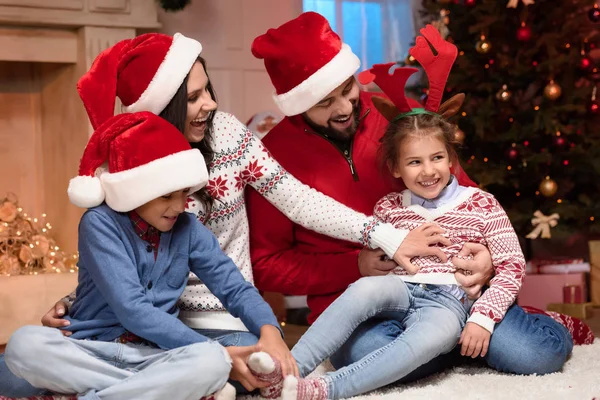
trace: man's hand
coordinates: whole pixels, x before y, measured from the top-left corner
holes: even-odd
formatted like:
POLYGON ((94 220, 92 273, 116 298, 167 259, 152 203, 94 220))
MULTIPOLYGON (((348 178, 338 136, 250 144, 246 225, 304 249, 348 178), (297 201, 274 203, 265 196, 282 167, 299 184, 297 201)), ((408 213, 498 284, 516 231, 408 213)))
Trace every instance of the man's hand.
POLYGON ((260 380, 252 374, 251 370, 247 367, 247 361, 250 355, 253 353, 261 351, 261 346, 258 344, 253 346, 247 346, 243 347, 237 346, 231 346, 225 348, 232 360, 232 368, 229 377, 231 379, 239 382, 250 392, 258 388, 262 388, 266 387, 271 383, 260 380))
POLYGON ((458 283, 466 293, 469 298, 474 300, 480 297, 482 288, 493 276, 494 271, 490 253, 486 247, 481 244, 475 243, 465 243, 458 255, 452 258, 453 265, 456 267, 455 277, 458 283))
MULTIPOLYGON (((61 318, 66 314, 67 310, 67 305, 64 301, 60 300, 42 317, 41 321, 42 325, 49 327, 58 328, 62 328, 71 325, 69 321, 61 318)), ((65 330, 60 329, 64 336, 71 336, 72 332, 65 330)))
POLYGON ((377 276, 386 275, 398 265, 395 262, 387 258, 384 251, 380 249, 376 249, 372 250, 364 247, 359 253, 358 260, 358 264, 359 270, 362 276, 377 276))
POLYGON ((414 230, 410 231, 394 255, 394 260, 404 269, 410 274, 414 274, 420 270, 409 261, 416 256, 427 256, 429 255, 439 257, 442 263, 447 261, 447 257, 439 247, 433 247, 433 245, 440 244, 447 247, 451 244, 450 240, 442 236, 444 230, 435 224, 431 223, 427 223, 422 225, 414 230))
POLYGON ((479 356, 483 357, 487 354, 491 333, 483 327, 468 321, 462 333, 458 344, 462 344, 461 349, 461 355, 469 357, 476 358, 479 356))
POLYGON ((264 352, 268 353, 273 358, 279 361, 282 369, 283 376, 292 375, 299 377, 299 371, 296 362, 291 353, 288 347, 284 341, 279 330, 275 327, 271 325, 266 325, 261 328, 261 335, 258 344, 264 352))

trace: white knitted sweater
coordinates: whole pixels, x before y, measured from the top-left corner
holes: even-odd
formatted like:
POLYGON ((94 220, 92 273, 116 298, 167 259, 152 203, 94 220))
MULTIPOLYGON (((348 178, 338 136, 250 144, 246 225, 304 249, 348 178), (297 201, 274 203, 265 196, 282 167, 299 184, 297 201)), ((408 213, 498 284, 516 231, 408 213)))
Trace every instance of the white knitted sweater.
MULTIPOLYGON (((374 218, 360 214, 303 184, 288 173, 274 160, 258 138, 232 115, 218 111, 215 117, 212 147, 216 154, 209 168, 209 179, 208 189, 215 201, 206 226, 214 233, 225 253, 232 258, 247 281, 253 282, 249 245, 249 233, 244 194, 245 185, 250 185, 265 197, 291 220, 305 227, 336 238, 362 243, 370 247, 383 249, 391 258, 409 231, 396 230, 391 224, 377 222, 374 218)), ((216 297, 192 274, 179 303, 181 311, 180 318, 190 327, 200 329, 221 329, 246 330, 242 322, 228 313, 216 297)), ((191 197, 186 211, 196 214, 202 223, 207 219, 200 202, 191 197)))

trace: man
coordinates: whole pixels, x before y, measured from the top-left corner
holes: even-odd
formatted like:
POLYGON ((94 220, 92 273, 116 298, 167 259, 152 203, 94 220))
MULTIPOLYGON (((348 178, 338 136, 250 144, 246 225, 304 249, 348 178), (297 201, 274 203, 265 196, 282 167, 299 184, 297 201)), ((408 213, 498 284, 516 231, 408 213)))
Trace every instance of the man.
MULTIPOLYGON (((309 12, 255 39, 251 49, 256 57, 264 59, 266 69, 276 90, 275 101, 286 117, 262 141, 282 166, 303 182, 356 210, 370 215, 377 200, 391 192, 403 190, 401 182, 392 178, 384 167, 378 164, 377 150, 387 122, 371 103, 372 94, 361 91, 353 75, 359 69, 359 60, 331 29, 325 19, 318 14, 309 12)), ((248 192, 252 261, 256 286, 261 290, 308 296, 311 323, 353 282, 363 276, 387 274, 396 265, 386 259, 381 250, 362 249, 351 243, 325 237, 294 224, 256 193, 248 192)), ((504 372, 526 374, 555 372, 561 368, 572 349, 572 338, 566 329, 546 315, 529 315, 516 305, 510 308, 502 322, 496 325, 486 360, 490 366, 504 372)), ((336 368, 347 365, 388 344, 402 332, 400 322, 375 318, 360 325, 348 341, 330 360, 336 368)), ((473 273, 472 277, 457 273, 457 279, 470 295, 476 294, 489 277, 491 270, 491 257, 486 249, 471 245, 463 249, 463 255, 474 254, 474 261, 454 259, 456 267, 473 273)), ((436 371, 449 363, 455 364, 461 356, 455 352, 441 357, 415 371, 406 379, 415 379, 436 371)), ((462 185, 474 185, 462 171, 453 171, 462 185)))

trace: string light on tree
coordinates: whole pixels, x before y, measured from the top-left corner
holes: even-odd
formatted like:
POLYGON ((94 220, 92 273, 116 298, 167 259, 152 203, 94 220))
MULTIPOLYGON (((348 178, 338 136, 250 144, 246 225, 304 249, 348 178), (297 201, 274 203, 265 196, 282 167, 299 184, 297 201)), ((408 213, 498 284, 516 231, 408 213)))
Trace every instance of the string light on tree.
POLYGON ((590 103, 588 108, 590 113, 596 115, 600 113, 600 105, 596 99, 596 97, 597 87, 594 87, 592 91, 592 95, 590 103))
POLYGON ((405 65, 411 65, 409 66, 415 65, 417 64, 416 60, 412 55, 408 55, 405 59, 405 65))
POLYGON ((508 87, 505 83, 498 92, 497 91, 496 98, 501 101, 506 102, 510 100, 512 96, 512 93, 509 89, 508 91, 508 87))

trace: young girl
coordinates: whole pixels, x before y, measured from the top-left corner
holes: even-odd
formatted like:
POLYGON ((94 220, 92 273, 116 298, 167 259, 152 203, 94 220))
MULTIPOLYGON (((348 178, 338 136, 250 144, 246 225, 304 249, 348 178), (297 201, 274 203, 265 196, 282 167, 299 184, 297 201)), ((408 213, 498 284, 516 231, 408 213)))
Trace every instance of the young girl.
MULTIPOLYGON (((479 189, 460 186, 449 170, 457 160, 453 147, 455 127, 445 119, 457 111, 464 97, 456 97, 439 107, 439 101, 447 75, 456 55, 456 47, 442 41, 436 30, 429 25, 410 52, 424 67, 431 81, 430 97, 425 108, 410 108, 403 93, 405 81, 412 69, 399 69, 391 77, 388 72, 392 64, 375 66, 369 73, 380 87, 394 102, 382 98, 374 99, 375 106, 390 121, 380 148, 382 160, 396 178, 401 178, 408 189, 400 193, 392 193, 380 200, 375 207, 374 213, 382 222, 388 222, 401 229, 416 230, 428 222, 434 222, 444 229, 452 245, 441 249, 448 257, 447 263, 434 256, 416 257, 408 264, 400 266, 390 276, 364 278, 356 282, 322 314, 292 350, 302 376, 306 376, 341 346, 359 324, 374 316, 396 319, 403 325, 404 332, 389 345, 363 357, 360 361, 316 379, 299 379, 289 376, 283 383, 283 399, 336 399, 350 397, 384 386, 400 379, 437 356, 451 351, 459 341, 462 345, 462 354, 473 358, 485 355, 494 327, 516 298, 524 276, 525 263, 517 237, 505 212, 492 195, 479 189), (467 242, 482 243, 490 250, 496 274, 489 289, 473 304, 456 282, 451 260, 467 242), (429 43, 434 43, 438 56, 430 57, 429 43)), ((265 361, 253 367, 260 375, 270 372, 265 361)))
POLYGON ((239 317, 253 334, 281 352, 287 351, 275 316, 255 288, 245 280, 231 259, 222 252, 214 235, 185 210, 187 196, 205 185, 208 179, 203 158, 199 150, 193 149, 172 125, 150 112, 114 116, 99 127, 90 139, 81 161, 80 175, 69 182, 69 197, 73 203, 87 202, 93 205, 80 219, 78 248, 80 256, 77 297, 68 314, 72 336, 66 338, 55 328, 28 326, 15 331, 7 346, 6 363, 12 372, 37 387, 60 393, 77 393, 84 399, 196 399, 218 392, 213 398, 234 400, 236 391, 227 382, 229 376, 235 377, 245 365, 246 358, 259 347, 224 346, 184 325, 178 318, 177 302, 184 289, 190 271, 200 278, 235 316, 239 317))

